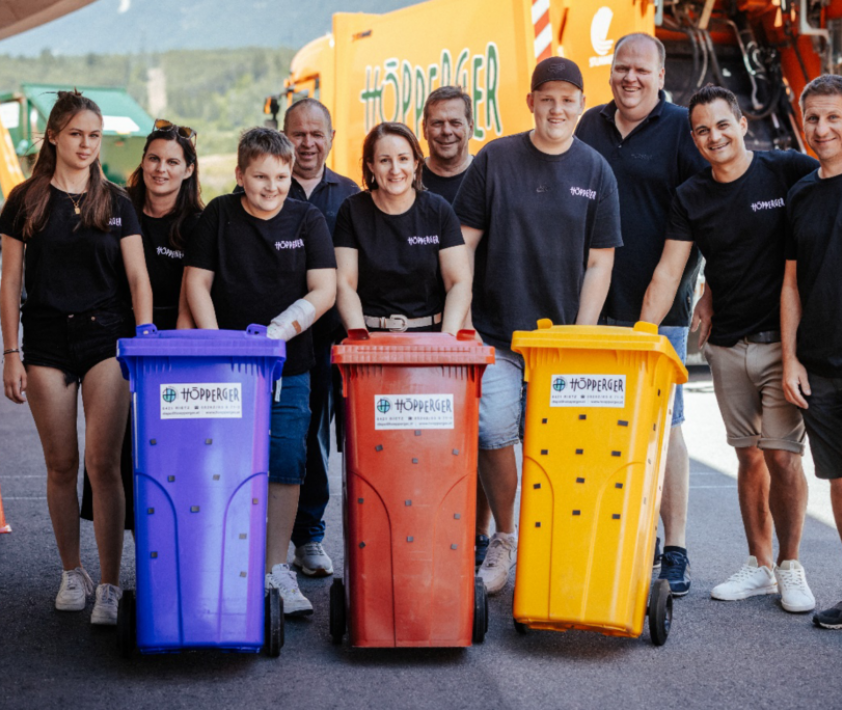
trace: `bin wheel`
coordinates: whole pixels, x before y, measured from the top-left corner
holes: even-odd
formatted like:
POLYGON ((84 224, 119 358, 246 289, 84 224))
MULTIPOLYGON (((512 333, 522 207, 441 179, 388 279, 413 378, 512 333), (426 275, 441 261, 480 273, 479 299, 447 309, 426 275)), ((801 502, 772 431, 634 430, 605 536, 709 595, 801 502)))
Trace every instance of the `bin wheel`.
POLYGON ((665 644, 670 631, 673 613, 673 599, 668 580, 664 579, 658 579, 653 583, 650 594, 650 599, 648 611, 648 621, 651 639, 654 645, 661 646, 665 644))
POLYGON ((333 644, 337 645, 341 644, 346 630, 346 620, 345 591, 343 579, 334 578, 330 591, 329 630, 333 644))
POLYGON ((269 592, 265 599, 264 650, 269 657, 278 657, 284 644, 284 626, 283 601, 277 588, 270 588, 269 592))
POLYGON ((474 594, 474 611, 472 641, 475 644, 483 643, 488 629, 488 605, 486 588, 483 580, 479 577, 475 577, 474 594))
POLYGON ((513 624, 515 629, 518 634, 522 635, 526 635, 528 630, 528 626, 520 622, 513 618, 513 624))
POLYGON ((133 589, 125 589, 123 593, 118 605, 117 632, 117 637, 118 649, 120 656, 127 659, 132 657, 136 644, 136 603, 133 589))

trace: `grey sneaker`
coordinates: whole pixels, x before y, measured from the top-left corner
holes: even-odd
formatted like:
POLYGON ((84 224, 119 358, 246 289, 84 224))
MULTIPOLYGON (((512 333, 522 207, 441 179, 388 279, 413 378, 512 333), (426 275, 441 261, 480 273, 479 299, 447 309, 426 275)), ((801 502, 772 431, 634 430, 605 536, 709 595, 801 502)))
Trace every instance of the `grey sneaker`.
POLYGON ((484 581, 488 596, 498 593, 506 586, 510 570, 516 565, 517 539, 515 535, 495 533, 491 538, 485 559, 479 569, 478 576, 484 581))
POLYGON ((301 569, 302 573, 307 576, 318 577, 323 577, 333 575, 333 564, 320 542, 309 542, 295 549, 293 564, 301 569))
POLYGON ((288 564, 277 564, 272 567, 272 571, 265 578, 265 589, 276 588, 280 591, 283 602, 284 616, 304 616, 313 614, 312 603, 301 593, 297 583, 297 576, 290 568, 288 564))
POLYGON ((86 605, 87 597, 94 592, 94 585, 88 573, 80 566, 72 570, 63 571, 61 585, 55 601, 55 609, 62 611, 82 611, 86 605))
POLYGON ((117 586, 105 583, 97 586, 96 591, 96 599, 91 618, 91 624, 100 625, 117 625, 118 607, 119 600, 122 596, 122 590, 117 586))
POLYGON ((796 560, 783 560, 780 566, 776 566, 774 572, 781 595, 782 607, 789 613, 804 613, 815 610, 816 600, 806 580, 805 571, 802 565, 796 560))

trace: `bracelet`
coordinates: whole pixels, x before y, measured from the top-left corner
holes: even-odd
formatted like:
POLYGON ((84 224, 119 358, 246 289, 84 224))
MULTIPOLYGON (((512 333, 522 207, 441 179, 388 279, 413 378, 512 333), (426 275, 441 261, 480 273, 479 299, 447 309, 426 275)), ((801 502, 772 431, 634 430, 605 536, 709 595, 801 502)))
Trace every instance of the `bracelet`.
POLYGON ((20 353, 20 349, 16 348, 11 348, 13 349, 8 349, 3 351, 3 356, 5 356, 12 353, 20 353))

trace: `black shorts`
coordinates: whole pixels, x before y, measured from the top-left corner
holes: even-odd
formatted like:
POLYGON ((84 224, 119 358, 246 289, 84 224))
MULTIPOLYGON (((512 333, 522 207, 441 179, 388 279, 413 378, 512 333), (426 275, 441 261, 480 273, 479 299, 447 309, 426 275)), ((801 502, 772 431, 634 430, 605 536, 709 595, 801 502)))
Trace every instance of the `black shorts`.
POLYGON ((82 382, 87 372, 100 362, 116 356, 117 339, 135 336, 134 316, 130 310, 123 308, 93 310, 82 313, 44 317, 23 317, 23 362, 25 366, 40 366, 54 368, 63 371, 67 385, 82 382))
POLYGON ((815 465, 816 477, 823 479, 833 479, 842 478, 842 378, 826 378, 812 372, 808 373, 811 395, 805 397, 809 405, 808 409, 802 411, 803 418, 809 438, 811 452, 815 465))

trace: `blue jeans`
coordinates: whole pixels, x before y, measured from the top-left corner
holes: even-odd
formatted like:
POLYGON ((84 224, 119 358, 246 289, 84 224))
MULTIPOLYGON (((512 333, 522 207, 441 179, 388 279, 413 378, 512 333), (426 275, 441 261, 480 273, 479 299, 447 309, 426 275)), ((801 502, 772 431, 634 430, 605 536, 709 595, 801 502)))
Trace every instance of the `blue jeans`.
POLYGON ((330 444, 330 422, 333 416, 334 406, 332 368, 330 360, 331 344, 314 348, 316 362, 310 373, 310 393, 309 404, 311 416, 307 437, 306 474, 301 487, 297 513, 292 535, 292 541, 296 548, 310 542, 322 542, 325 534, 325 523, 323 519, 330 495, 328 477, 328 471, 330 444))
POLYGON ((276 483, 299 485, 303 482, 305 474, 306 446, 306 435, 310 421, 309 397, 310 389, 310 375, 306 372, 300 375, 283 377, 281 381, 281 401, 273 401, 270 429, 269 482, 276 483))

